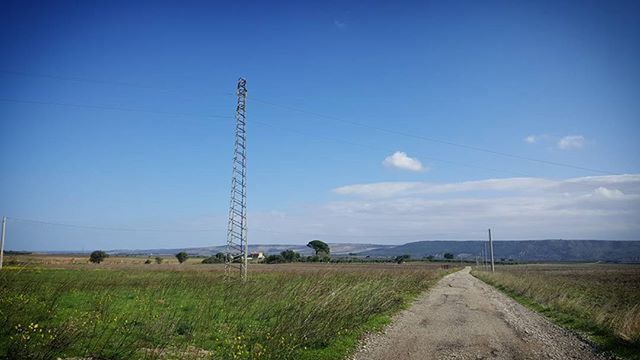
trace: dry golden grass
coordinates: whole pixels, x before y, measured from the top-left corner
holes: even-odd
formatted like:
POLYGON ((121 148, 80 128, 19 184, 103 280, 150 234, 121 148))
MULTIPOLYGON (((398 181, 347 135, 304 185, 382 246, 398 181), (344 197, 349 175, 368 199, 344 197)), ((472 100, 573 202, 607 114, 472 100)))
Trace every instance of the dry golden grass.
POLYGON ((513 295, 519 296, 525 301, 529 300, 541 310, 565 325, 593 334, 595 338, 605 342, 619 341, 633 348, 640 346, 640 265, 589 264, 523 265, 498 267, 495 273, 475 270, 474 274, 487 282, 500 288, 513 295))

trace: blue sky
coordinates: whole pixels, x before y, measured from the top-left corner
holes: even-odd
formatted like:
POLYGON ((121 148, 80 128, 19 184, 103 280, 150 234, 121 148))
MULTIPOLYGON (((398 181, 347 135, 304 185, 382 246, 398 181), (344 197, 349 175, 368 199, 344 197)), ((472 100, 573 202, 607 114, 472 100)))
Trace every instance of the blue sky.
POLYGON ((401 243, 409 240, 482 238, 490 225, 498 237, 513 239, 559 238, 639 239, 640 174, 640 102, 640 27, 637 2, 574 1, 522 2, 365 2, 135 2, 54 2, 2 1, 0 13, 0 212, 11 217, 7 245, 11 249, 69 249, 166 247, 220 245, 224 243, 233 139, 234 88, 239 75, 248 80, 250 242, 304 243, 315 237, 335 242, 401 243), (122 231, 65 227, 26 222, 19 219, 110 228, 171 231, 122 231), (527 160, 523 157, 575 166, 557 166, 527 160), (501 156, 469 147, 514 155, 521 158, 501 156), (465 146, 453 146, 427 138, 465 146))

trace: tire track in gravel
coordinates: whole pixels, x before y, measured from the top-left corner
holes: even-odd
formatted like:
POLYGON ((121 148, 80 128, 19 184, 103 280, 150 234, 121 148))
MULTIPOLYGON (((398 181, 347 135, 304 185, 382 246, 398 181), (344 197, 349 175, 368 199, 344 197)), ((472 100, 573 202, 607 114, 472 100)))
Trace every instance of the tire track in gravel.
POLYGON ((359 349, 352 359, 359 360, 477 359, 578 359, 582 360, 605 359, 602 355, 596 354, 590 345, 582 341, 570 332, 557 326, 541 315, 527 309, 510 298, 470 274, 470 267, 440 279, 434 287, 424 294, 408 309, 397 315, 383 332, 370 334, 362 341, 359 349))

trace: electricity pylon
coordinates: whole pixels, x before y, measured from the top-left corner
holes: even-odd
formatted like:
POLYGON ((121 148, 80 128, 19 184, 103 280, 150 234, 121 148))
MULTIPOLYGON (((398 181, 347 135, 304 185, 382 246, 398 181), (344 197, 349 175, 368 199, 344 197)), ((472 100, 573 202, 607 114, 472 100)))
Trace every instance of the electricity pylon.
POLYGON ((247 216, 246 207, 247 203, 246 182, 246 93, 246 79, 240 78, 237 85, 237 94, 236 123, 232 178, 229 213, 227 239, 227 253, 225 259, 225 274, 229 280, 238 274, 242 281, 246 281, 247 277, 248 255, 247 230, 247 216))

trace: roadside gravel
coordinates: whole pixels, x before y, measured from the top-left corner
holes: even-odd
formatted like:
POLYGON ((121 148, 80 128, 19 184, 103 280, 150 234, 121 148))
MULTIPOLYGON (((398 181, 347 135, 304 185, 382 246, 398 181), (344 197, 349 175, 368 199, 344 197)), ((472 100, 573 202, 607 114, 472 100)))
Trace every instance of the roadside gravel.
POLYGON ((444 277, 434 288, 423 295, 407 310, 400 312, 383 332, 368 335, 362 342, 360 348, 353 358, 354 360, 473 359, 578 359, 583 360, 606 359, 595 352, 590 345, 582 341, 570 332, 557 326, 542 316, 524 307, 492 287, 470 275, 470 267, 444 277))

